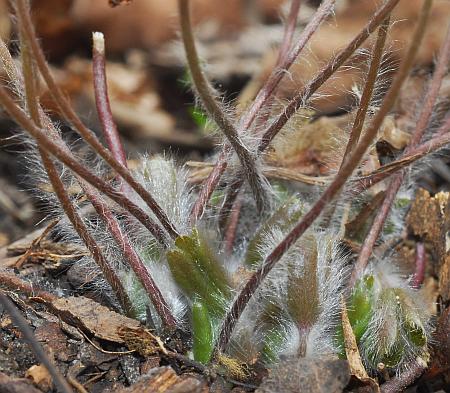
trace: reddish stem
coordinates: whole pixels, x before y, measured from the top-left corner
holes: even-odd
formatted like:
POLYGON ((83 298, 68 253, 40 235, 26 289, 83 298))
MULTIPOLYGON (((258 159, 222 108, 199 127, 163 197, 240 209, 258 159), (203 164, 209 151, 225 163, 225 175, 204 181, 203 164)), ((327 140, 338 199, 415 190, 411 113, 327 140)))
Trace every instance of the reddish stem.
MULTIPOLYGON (((289 44, 284 41, 280 55, 281 62, 275 67, 267 81, 260 91, 249 109, 241 120, 239 129, 241 133, 246 132, 249 128, 262 109, 266 106, 267 102, 285 75, 285 71, 289 69, 306 45, 314 33, 332 10, 336 0, 324 0, 302 33, 297 43, 287 56, 281 56, 285 50, 284 46, 289 44)), ((295 24, 292 28, 288 22, 289 27, 285 35, 286 40, 290 38, 291 32, 295 27, 295 24)), ((300 4, 293 4, 299 2, 294 0, 292 6, 295 12, 295 8, 299 8, 300 4)), ((296 15, 290 15, 291 25, 296 19, 296 15)))
MULTIPOLYGON (((350 282, 348 287, 352 288, 356 281, 362 276, 372 254, 373 249, 391 209, 393 203, 405 177, 405 172, 401 172, 394 177, 387 188, 386 196, 365 239, 354 268, 350 282)), ((405 150, 405 155, 414 150, 420 142, 424 134, 431 117, 433 109, 435 105, 443 78, 447 70, 447 65, 450 60, 450 26, 449 26, 446 39, 441 49, 438 64, 434 75, 427 92, 420 115, 411 139, 410 143, 405 150)), ((431 7, 431 1, 426 1, 423 6, 422 13, 428 12, 431 7)))
MULTIPOLYGON (((385 117, 394 105, 404 81, 408 76, 425 31, 426 24, 429 14, 429 9, 425 7, 425 12, 422 12, 407 53, 400 66, 396 76, 384 98, 382 105, 350 157, 342 166, 335 178, 319 199, 303 217, 300 221, 283 240, 267 257, 258 271, 253 274, 239 294, 225 318, 215 349, 216 356, 223 350, 230 340, 232 331, 249 301, 263 280, 291 246, 299 239, 321 213, 328 204, 339 192, 360 162, 376 135, 385 117)), ((383 15, 381 21, 385 19, 387 15, 383 15)), ((383 13, 378 12, 377 18, 383 13)), ((431 2, 426 0, 425 5, 431 2)), ((392 3, 388 1, 385 6, 392 3)))
POLYGON ((103 134, 108 146, 116 160, 126 167, 127 167, 127 163, 125 151, 121 142, 120 138, 112 113, 108 94, 105 64, 105 46, 103 34, 99 32, 93 32, 93 77, 95 98, 97 111, 102 128, 103 134))
POLYGON ((149 192, 140 184, 135 180, 129 170, 118 161, 114 157, 109 150, 105 148, 92 131, 85 126, 75 112, 64 94, 53 78, 41 47, 38 42, 32 21, 25 0, 17 0, 17 13, 23 21, 23 32, 28 41, 35 61, 49 89, 50 93, 63 114, 83 139, 87 143, 92 147, 94 151, 102 157, 108 165, 122 177, 142 199, 152 211, 173 239, 178 238, 178 233, 171 223, 164 211, 160 207, 149 192))
MULTIPOLYGON (((30 346, 38 361, 43 364, 51 376, 58 390, 64 393, 73 393, 73 392, 68 383, 44 350, 36 338, 24 317, 21 314, 13 303, 4 295, 0 293, 0 302, 6 310, 15 324, 19 329, 23 335, 26 341, 30 346)), ((7 387, 6 390, 10 391, 7 387)))
POLYGON ((395 7, 400 0, 388 0, 374 15, 370 21, 364 26, 358 34, 339 54, 329 61, 327 65, 298 93, 295 96, 279 116, 266 130, 262 138, 259 148, 260 152, 264 151, 273 139, 296 111, 306 103, 317 90, 321 86, 336 72, 377 28, 382 23, 395 7))
POLYGON ((417 242, 416 247, 416 265, 415 272, 410 284, 412 288, 419 289, 424 281, 427 262, 425 247, 423 242, 417 242))
POLYGON ((242 206, 242 198, 237 198, 233 206, 233 208, 225 235, 225 252, 227 256, 232 255, 234 244, 235 239, 241 210, 242 206))
POLYGON ((0 86, 0 103, 12 118, 26 131, 47 151, 68 167, 79 176, 109 197, 120 206, 130 213, 147 228, 158 241, 164 245, 168 244, 166 236, 160 227, 154 223, 148 215, 144 211, 118 191, 108 183, 94 174, 88 169, 69 151, 59 142, 54 140, 48 135, 46 130, 38 128, 14 102, 9 96, 4 87, 0 86))
POLYGON ((146 291, 162 320, 164 325, 171 330, 175 329, 176 325, 176 321, 160 291, 141 259, 134 249, 126 233, 123 232, 118 221, 96 190, 81 180, 80 184, 99 216, 103 219, 115 241, 121 250, 125 258, 146 291))

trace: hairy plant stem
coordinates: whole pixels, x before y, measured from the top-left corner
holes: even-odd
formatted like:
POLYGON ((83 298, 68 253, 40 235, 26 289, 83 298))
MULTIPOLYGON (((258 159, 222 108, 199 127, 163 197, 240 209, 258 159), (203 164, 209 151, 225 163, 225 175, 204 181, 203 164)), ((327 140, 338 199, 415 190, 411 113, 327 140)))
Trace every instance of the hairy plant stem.
POLYGON ((93 36, 92 64, 94 88, 96 105, 98 115, 101 124, 104 137, 111 152, 115 159, 127 168, 127 163, 125 151, 121 142, 117 127, 114 121, 110 105, 107 87, 107 83, 105 65, 105 44, 103 34, 99 32, 95 32, 91 35, 93 36))
MULTIPOLYGON (((301 107, 306 105, 316 91, 345 63, 362 44, 378 27, 390 14, 400 0, 387 0, 385 4, 381 6, 372 18, 358 34, 338 55, 331 59, 323 69, 306 85, 302 88, 278 117, 264 132, 259 145, 258 150, 260 154, 267 148, 273 139, 284 126, 293 114, 301 107)), ((235 187, 240 188, 243 184, 241 171, 239 172, 231 182, 235 187)), ((232 200, 233 194, 228 197, 227 206, 232 206, 234 200, 232 200)), ((221 214, 226 216, 230 213, 223 208, 221 214)), ((216 178, 221 178, 216 173, 216 178)))
POLYGON ((122 230, 118 221, 107 205, 97 191, 83 181, 79 181, 81 186, 85 192, 98 214, 108 227, 108 229, 122 253, 127 262, 144 288, 161 319, 165 327, 173 331, 176 327, 176 321, 159 289, 139 256, 134 249, 127 234, 122 230))
POLYGON ((278 57, 276 65, 279 67, 285 60, 291 48, 294 35, 296 27, 301 4, 303 2, 300 0, 292 0, 288 16, 283 33, 283 37, 279 51, 278 57))
POLYGON ((364 124, 366 116, 372 97, 378 73, 381 63, 388 30, 390 21, 389 15, 380 26, 378 29, 378 36, 372 52, 372 57, 360 102, 354 121, 343 157, 341 165, 345 161, 346 157, 349 157, 356 146, 359 140, 364 124))
POLYGON ((218 103, 213 91, 201 68, 193 35, 190 17, 190 13, 189 0, 178 0, 182 37, 188 63, 194 86, 205 108, 209 115, 215 122, 224 134, 239 158, 248 181, 255 198, 258 210, 263 211, 268 205, 268 197, 266 192, 261 174, 259 174, 256 165, 255 158, 244 144, 233 124, 218 103))
POLYGON ((395 7, 400 0, 388 0, 374 15, 371 19, 351 42, 339 54, 329 61, 327 65, 291 100, 287 106, 274 122, 268 127, 263 136, 259 148, 260 152, 264 151, 273 139, 297 110, 305 104, 323 83, 331 77, 348 59, 377 28, 382 23, 395 7))
POLYGON ((92 131, 87 128, 79 118, 63 93, 52 77, 50 70, 42 50, 38 42, 28 8, 26 6, 26 0, 16 0, 17 8, 17 13, 24 22, 24 35, 28 41, 35 61, 49 89, 49 91, 62 113, 84 140, 87 143, 91 146, 96 153, 100 155, 111 168, 127 182, 130 186, 143 200, 155 215, 165 229, 174 240, 178 236, 178 233, 164 212, 157 203, 149 192, 135 180, 129 170, 111 154, 109 150, 105 148, 92 131))
POLYGON ((418 361, 413 361, 412 364, 409 364, 407 370, 381 385, 380 388, 381 393, 398 393, 403 392, 410 386, 422 375, 426 368, 426 366, 423 361, 419 363, 418 361))
MULTIPOLYGON (((241 132, 247 132, 260 109, 266 107, 270 104, 270 100, 283 77, 285 72, 292 64, 298 56, 313 34, 330 11, 335 1, 326 1, 318 10, 313 18, 307 26, 293 49, 289 52, 291 44, 301 0, 293 0, 288 20, 279 54, 277 65, 260 91, 251 107, 240 120, 240 126, 241 132)), ((227 167, 227 162, 230 152, 229 146, 225 146, 222 150, 212 171, 204 182, 205 186, 202 189, 193 211, 197 216, 201 216, 202 212, 212 193, 219 183, 220 180, 227 167)), ((229 207, 233 205, 235 193, 226 196, 228 201, 220 213, 221 217, 227 217, 229 212, 229 207)), ((240 171, 232 183, 239 190, 244 182, 242 178, 245 174, 240 171)))
MULTIPOLYGON (((113 290, 122 308, 128 315, 132 315, 132 305, 120 280, 103 254, 100 247, 90 233, 73 205, 56 168, 48 153, 44 150, 38 142, 38 148, 42 162, 54 191, 65 213, 76 231, 87 247, 96 263, 113 290)), ((23 35, 23 21, 19 16, 19 22, 21 37, 22 70, 25 88, 25 100, 27 108, 32 120, 38 127, 42 127, 42 123, 40 114, 36 84, 37 80, 35 76, 33 59, 29 50, 28 41, 23 35)), ((55 133, 49 130, 53 137, 56 139, 55 133)))
MULTIPOLYGON (((266 111, 268 101, 278 86, 287 71, 298 57, 301 52, 309 41, 312 36, 317 30, 323 21, 332 11, 336 0, 324 0, 321 4, 303 31, 296 44, 285 57, 283 56, 290 46, 285 50, 285 46, 289 44, 288 40, 284 40, 280 55, 281 61, 274 69, 266 82, 259 92, 253 103, 241 119, 239 128, 241 132, 246 132, 250 127, 255 118, 259 115, 263 107, 266 111)), ((293 28, 290 27, 285 35, 287 39, 293 34, 293 28)), ((298 12, 299 4, 295 5, 296 1, 294 0, 292 8, 296 7, 298 12)), ((295 21, 294 17, 291 13, 290 19, 295 21)))
MULTIPOLYGON (((378 211, 376 216, 365 239, 362 246, 349 283, 349 288, 352 288, 356 281, 362 276, 372 254, 376 242, 382 230, 405 176, 405 171, 396 174, 389 184, 383 203, 378 211)), ((441 50, 440 56, 436 70, 427 92, 420 116, 408 147, 404 151, 408 153, 419 144, 425 132, 427 124, 429 123, 442 81, 447 69, 448 63, 450 60, 450 26, 449 28, 446 40, 441 50)), ((428 18, 432 4, 432 0, 425 0, 422 7, 421 14, 421 18, 428 18)), ((419 39, 423 36, 415 35, 412 39, 419 39)))
POLYGON ((65 393, 71 393, 73 392, 68 383, 47 354, 45 352, 34 335, 28 323, 18 310, 11 300, 7 298, 4 294, 0 293, 0 302, 6 310, 15 324, 22 333, 26 341, 31 347, 34 354, 40 363, 42 363, 51 375, 53 381, 57 387, 58 391, 65 393))
POLYGON ((168 246, 168 240, 164 232, 151 219, 144 211, 118 191, 108 183, 88 170, 78 159, 59 142, 54 140, 48 136, 46 130, 37 127, 15 103, 9 96, 5 88, 0 85, 0 103, 12 118, 40 144, 40 146, 64 164, 87 182, 106 195, 131 214, 148 229, 157 240, 164 246, 168 246))
MULTIPOLYGON (((249 301, 264 279, 291 246, 302 236, 332 199, 337 195, 359 164, 365 153, 375 137, 385 117, 393 106, 403 83, 409 73, 423 36, 429 14, 422 12, 408 50, 390 87, 384 98, 380 108, 366 131, 361 137, 358 144, 349 158, 341 167, 333 181, 318 200, 284 239, 267 257, 260 268, 247 282, 234 302, 223 323, 214 352, 216 356, 222 352, 230 340, 233 329, 249 301)), ((372 21, 380 18, 378 25, 386 18, 389 13, 385 14, 378 11, 372 21)), ((386 7, 389 3, 393 7, 397 2, 388 2, 383 6, 386 7)), ((373 28, 370 22, 368 29, 373 28)))

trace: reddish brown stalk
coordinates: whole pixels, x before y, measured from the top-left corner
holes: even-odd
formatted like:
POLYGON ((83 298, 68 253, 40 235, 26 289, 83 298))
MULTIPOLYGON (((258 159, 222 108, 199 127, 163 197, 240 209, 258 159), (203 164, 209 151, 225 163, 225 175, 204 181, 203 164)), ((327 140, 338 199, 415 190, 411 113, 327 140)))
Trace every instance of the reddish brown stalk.
POLYGON ((210 199, 213 192, 216 188, 219 182, 222 175, 225 171, 227 167, 227 162, 226 160, 229 154, 229 149, 224 149, 219 155, 216 163, 211 172, 206 179, 202 184, 199 194, 191 212, 190 219, 191 223, 195 224, 201 217, 204 211, 206 205, 210 199))
POLYGON ((24 21, 23 25, 24 35, 28 40, 33 56, 54 100, 60 109, 62 113, 84 140, 87 143, 92 147, 95 152, 99 154, 112 169, 118 173, 143 200, 152 211, 172 238, 178 237, 178 233, 171 223, 166 215, 148 191, 134 179, 132 175, 128 169, 118 161, 114 157, 109 150, 104 147, 92 131, 86 127, 76 114, 69 102, 61 90, 52 77, 50 70, 36 36, 34 28, 25 0, 16 0, 17 12, 20 18, 24 21))
POLYGON ((118 221, 97 191, 83 181, 79 181, 81 186, 100 217, 105 223, 127 262, 134 272, 150 298, 164 325, 170 330, 174 330, 176 326, 176 321, 169 308, 159 289, 139 256, 135 251, 126 233, 123 232, 118 221))
POLYGON ((292 0, 287 20, 285 25, 282 42, 279 51, 278 59, 276 65, 277 68, 283 63, 288 55, 291 48, 294 35, 296 27, 301 4, 301 0, 292 0))
POLYGON ((386 178, 403 169, 420 159, 432 153, 450 143, 450 116, 445 120, 443 125, 439 127, 435 137, 417 147, 410 150, 411 151, 397 160, 385 165, 368 175, 352 180, 354 184, 352 193, 357 194, 386 179, 386 178))
POLYGON ((233 124, 218 103, 213 91, 201 68, 193 35, 190 16, 189 0, 178 0, 182 37, 188 63, 194 86, 201 100, 203 105, 211 118, 219 127, 236 153, 242 165, 244 172, 254 196, 259 211, 264 210, 268 204, 268 199, 266 191, 263 184, 263 180, 257 169, 255 159, 249 149, 245 146, 233 124))
POLYGON ((234 243, 236 236, 237 229, 239 221, 239 218, 242 206, 242 202, 241 198, 236 198, 233 208, 226 231, 225 236, 225 252, 227 256, 231 255, 233 251, 234 243))
POLYGON ((64 393, 71 393, 73 392, 66 380, 45 352, 34 335, 26 320, 21 314, 13 303, 4 295, 0 293, 0 302, 9 314, 15 325, 19 328, 25 339, 32 349, 34 354, 39 362, 42 363, 50 374, 58 390, 64 393))
POLYGON ((90 171, 70 152, 59 142, 54 140, 48 136, 46 131, 37 127, 13 101, 9 96, 4 87, 0 86, 0 103, 12 118, 40 144, 40 146, 54 156, 87 182, 106 195, 131 214, 148 229, 161 244, 167 245, 168 241, 165 234, 160 227, 156 225, 146 213, 108 183, 90 171))
MULTIPOLYGON (((302 33, 294 48, 289 52, 287 56, 281 57, 285 50, 282 46, 282 51, 280 51, 280 58, 282 61, 277 65, 260 91, 249 109, 245 114, 240 122, 240 132, 246 132, 263 108, 267 109, 267 103, 283 78, 286 72, 291 66, 309 41, 312 36, 319 27, 323 21, 330 13, 333 9, 336 0, 324 0, 302 33)), ((296 19, 296 15, 294 16, 290 15, 290 19, 296 19)), ((294 32, 287 31, 287 37, 294 32)), ((297 8, 300 7, 298 3, 297 8)))
MULTIPOLYGON (((400 172, 393 178, 388 186, 385 198, 363 243, 349 283, 349 288, 352 288, 356 281, 362 276, 372 254, 373 249, 391 209, 393 203, 405 177, 405 172, 400 172)), ((437 99, 442 81, 447 69, 447 66, 450 59, 450 25, 447 36, 442 48, 436 70, 427 92, 421 113, 409 145, 405 150, 406 155, 419 144, 424 134, 431 117, 433 109, 437 99)), ((425 15, 429 14, 432 4, 432 0, 424 2, 421 13, 425 15)))
MULTIPOLYGON (((343 164, 335 178, 319 199, 285 238, 269 255, 262 264, 261 268, 250 278, 236 299, 230 310, 225 317, 215 350, 216 355, 222 351, 228 343, 232 332, 236 324, 249 301, 263 280, 291 246, 299 239, 321 213, 328 204, 340 191, 358 165, 375 137, 385 117, 393 106, 403 83, 408 76, 418 49, 422 40, 428 18, 429 12, 422 12, 408 50, 390 87, 384 98, 382 105, 366 131, 362 136, 351 157, 343 164)), ((382 21, 388 15, 383 15, 382 21)), ((425 3, 430 3, 431 1, 426 0, 425 3)))
MULTIPOLYGON (((275 121, 268 128, 264 133, 258 148, 260 154, 263 152, 289 119, 301 106, 306 104, 315 92, 340 68, 369 36, 390 14, 392 10, 397 4, 399 0, 388 0, 377 12, 364 28, 360 32, 350 43, 347 47, 342 50, 337 56, 330 60, 326 66, 300 91, 288 105, 288 111, 284 110, 275 121)), ((242 184, 242 173, 239 172, 232 184, 238 184, 240 181, 239 189, 242 184)), ((234 196, 232 194, 227 198, 231 201, 226 205, 231 206, 234 201, 230 199, 234 196)), ((223 211, 223 214, 227 215, 227 211, 223 211)))
POLYGON ((126 167, 127 167, 127 163, 125 151, 121 142, 120 138, 112 113, 108 94, 105 64, 105 46, 103 34, 99 32, 93 32, 93 60, 92 64, 93 68, 93 77, 96 106, 98 115, 102 128, 103 134, 108 146, 116 160, 126 167))
POLYGON ((422 375, 426 368, 426 366, 423 361, 419 363, 417 361, 413 361, 403 373, 394 377, 390 380, 381 385, 380 389, 381 393, 397 393, 404 392, 410 386, 422 375))
POLYGON ((382 23, 395 7, 400 0, 388 0, 374 15, 370 21, 364 26, 358 34, 339 54, 329 61, 327 65, 298 93, 295 96, 279 116, 265 131, 259 146, 259 152, 264 151, 273 139, 284 126, 291 117, 300 107, 304 106, 311 97, 350 57, 362 44, 378 27, 382 23))
MULTIPOLYGON (((104 276, 112 288, 118 299, 121 306, 126 313, 132 312, 132 305, 118 277, 113 270, 104 256, 95 240, 90 234, 83 221, 76 211, 67 192, 55 166, 47 152, 41 146, 38 141, 38 149, 45 169, 51 184, 64 211, 78 234, 85 243, 93 258, 101 270, 104 276)), ((19 22, 21 37, 22 60, 23 76, 25 87, 25 99, 27 108, 33 121, 37 126, 41 127, 42 123, 39 111, 39 106, 36 93, 34 65, 28 46, 28 40, 23 37, 23 21, 19 16, 19 22)))
POLYGON ((424 281, 425 276, 426 264, 427 266, 426 259, 426 254, 425 247, 423 242, 417 242, 416 247, 416 259, 415 257, 416 265, 415 272, 410 284, 412 288, 419 289, 424 281))
POLYGON ((359 140, 366 116, 372 97, 378 73, 381 63, 388 30, 390 21, 390 17, 388 16, 378 29, 378 36, 372 52, 372 58, 358 109, 355 118, 350 134, 345 153, 344 152, 342 163, 344 162, 345 158, 349 156, 356 146, 359 140))

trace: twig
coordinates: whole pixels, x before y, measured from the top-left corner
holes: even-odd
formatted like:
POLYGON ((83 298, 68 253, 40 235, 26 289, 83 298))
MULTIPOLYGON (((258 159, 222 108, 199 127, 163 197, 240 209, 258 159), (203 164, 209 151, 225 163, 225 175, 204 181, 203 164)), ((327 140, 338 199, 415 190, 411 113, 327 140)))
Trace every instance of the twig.
POLYGON ((46 291, 32 285, 32 284, 25 281, 10 271, 4 269, 0 269, 0 287, 4 287, 8 288, 13 291, 22 293, 29 297, 42 300, 46 303, 50 303, 56 300, 57 296, 50 293, 46 291))
POLYGON ((220 107, 214 95, 213 91, 200 66, 192 30, 190 18, 189 0, 178 0, 182 37, 189 68, 195 88, 206 110, 210 116, 220 128, 237 154, 245 172, 245 175, 253 192, 257 205, 258 210, 262 212, 268 204, 268 200, 261 176, 258 172, 255 160, 249 149, 245 146, 232 122, 220 107))
POLYGON ((381 393, 397 393, 402 392, 408 387, 414 383, 423 373, 426 368, 426 366, 416 361, 409 365, 408 369, 401 374, 384 383, 381 387, 381 393))
POLYGON ((66 393, 71 393, 73 392, 67 382, 45 352, 37 340, 25 319, 10 300, 0 292, 0 302, 8 312, 15 324, 23 334, 25 339, 32 349, 36 357, 46 368, 52 377, 52 378, 59 391, 66 393))
MULTIPOLYGON (((239 294, 227 315, 223 323, 219 337, 214 352, 216 356, 225 348, 237 321, 246 307, 248 302, 264 279, 289 248, 297 241, 316 219, 331 200, 338 194, 345 183, 359 164, 369 146, 372 142, 385 117, 391 109, 398 95, 403 82, 408 76, 425 30, 428 14, 422 13, 407 53, 400 66, 396 76, 387 92, 380 108, 349 159, 344 163, 333 181, 318 200, 284 239, 268 256, 258 271, 253 274, 239 294)), ((372 21, 381 15, 380 10, 372 20, 372 21)), ((385 6, 393 3, 387 2, 385 6)), ((387 15, 383 15, 383 21, 387 15)))
POLYGON ((92 131, 87 128, 79 118, 63 93, 52 77, 50 70, 38 41, 29 12, 26 6, 26 0, 16 0, 17 8, 17 13, 24 22, 23 30, 24 34, 27 38, 36 63, 49 89, 49 91, 61 111, 70 123, 72 123, 76 130, 80 135, 93 149, 98 154, 103 158, 112 169, 118 173, 143 200, 152 211, 172 238, 178 237, 178 233, 164 212, 157 203, 149 192, 140 184, 135 180, 129 170, 118 161, 114 157, 109 150, 104 147, 92 131))
POLYGON ((360 102, 353 124, 342 162, 350 155, 358 143, 372 96, 377 78, 378 73, 382 59, 385 44, 390 21, 390 17, 388 16, 378 29, 378 36, 372 52, 372 58, 360 102))

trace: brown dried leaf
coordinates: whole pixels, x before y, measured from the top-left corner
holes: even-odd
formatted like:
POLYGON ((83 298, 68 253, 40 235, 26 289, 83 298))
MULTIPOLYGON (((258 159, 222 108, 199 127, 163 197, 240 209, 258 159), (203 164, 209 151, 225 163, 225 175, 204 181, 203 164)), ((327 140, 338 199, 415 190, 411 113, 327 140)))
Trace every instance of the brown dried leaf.
POLYGON ((57 299, 48 304, 52 311, 59 316, 66 322, 76 326, 82 330, 90 333, 98 338, 123 344, 124 340, 120 334, 120 329, 125 328, 138 331, 142 329, 140 322, 117 313, 101 305, 90 299, 83 297, 70 297, 57 299))
POLYGON ((372 378, 370 378, 365 369, 361 359, 355 336, 349 320, 345 301, 343 297, 341 299, 341 315, 345 350, 350 369, 351 375, 364 385, 371 387, 373 392, 379 392, 380 390, 378 383, 372 378))

